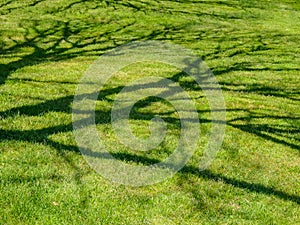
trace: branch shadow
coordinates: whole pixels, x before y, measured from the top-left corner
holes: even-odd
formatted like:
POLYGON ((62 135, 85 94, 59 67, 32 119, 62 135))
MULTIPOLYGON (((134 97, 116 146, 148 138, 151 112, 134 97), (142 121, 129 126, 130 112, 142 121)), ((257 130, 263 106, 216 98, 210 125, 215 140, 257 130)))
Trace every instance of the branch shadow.
MULTIPOLYGON (((68 151, 79 152, 78 146, 65 145, 49 139, 49 136, 61 132, 73 132, 73 127, 72 123, 67 124, 32 130, 10 130, 0 129, 0 141, 7 140, 14 140, 46 144, 61 152, 68 151)), ((199 172, 198 168, 191 166, 186 166, 178 173, 183 174, 191 174, 209 180, 218 181, 222 180, 225 184, 257 193, 265 195, 272 195, 281 199, 294 202, 300 205, 300 196, 292 195, 279 191, 274 188, 233 178, 228 177, 221 174, 214 173, 208 170, 199 172)), ((35 105, 29 105, 15 108, 5 111, 0 112, 0 118, 15 117, 16 115, 25 116, 38 116, 50 112, 62 112, 71 113, 71 106, 74 96, 70 95, 68 96, 48 101, 35 105)), ((286 133, 297 133, 299 130, 287 130, 284 128, 274 128, 270 127, 266 124, 259 124, 243 125, 235 124, 236 121, 243 120, 247 120, 260 117, 254 114, 247 118, 238 118, 227 121, 227 125, 237 128, 283 145, 289 146, 295 149, 299 149, 298 145, 292 144, 273 137, 262 132, 266 130, 272 133, 278 133, 282 135, 286 133)), ((138 155, 138 156, 123 152, 111 153, 111 155, 118 160, 129 162, 140 163, 146 165, 150 165, 161 162, 157 159, 138 155)), ((108 96, 112 94, 117 94, 124 86, 109 88, 100 92, 98 99, 102 100, 106 99, 108 102, 108 96)), ((95 113, 100 116, 96 121, 97 124, 105 124, 110 123, 110 111, 105 110, 103 111, 99 110, 95 113)), ((111 158, 102 153, 96 153, 86 149, 84 153, 93 157, 102 158, 111 158)), ((147 114, 133 117, 132 119, 141 120, 150 120, 157 114, 147 114)), ((152 101, 161 101, 155 98, 142 101, 135 107, 145 107, 152 101)), ((177 124, 180 129, 180 122, 167 115, 163 115, 170 124, 177 124)), ((181 82, 181 78, 185 76, 185 73, 178 73, 171 77, 174 81, 181 82)), ((191 83, 184 81, 184 88, 191 89, 195 86, 193 80, 191 83)), ((300 118, 282 117, 271 116, 275 119, 298 119, 300 118)), ((133 91, 143 87, 137 85, 130 90, 133 91)), ((242 111, 245 109, 231 109, 231 111, 242 111)), ((211 123, 211 121, 206 120, 202 120, 203 123, 211 123)), ((158 84, 151 84, 151 87, 155 85, 160 86, 159 82, 158 84)), ((259 115, 262 117, 268 116, 266 115, 259 115)), ((90 96, 81 96, 85 98, 90 96)))
MULTIPOLYGON (((113 36, 117 34, 126 34, 126 29, 134 26, 137 21, 129 22, 112 30, 101 32, 100 37, 89 32, 89 36, 79 36, 83 32, 96 27, 88 23, 86 27, 77 27, 73 23, 53 20, 47 22, 52 24, 51 29, 39 29, 40 22, 32 20, 30 27, 19 24, 25 31, 22 42, 11 38, 12 46, 5 46, 0 52, 4 56, 15 53, 19 53, 23 48, 27 47, 31 49, 31 53, 23 55, 15 61, 0 65, 0 85, 5 83, 11 74, 19 69, 49 61, 60 61, 77 57, 83 55, 97 55, 123 44, 136 40, 172 40, 172 35, 183 28, 172 26, 152 31, 148 34, 142 34, 137 37, 132 37, 121 42, 113 36), (51 36, 55 36, 55 40, 46 40, 51 36), (32 38, 31 33, 36 33, 32 38), (104 45, 111 42, 109 46, 104 45)), ((78 146, 67 145, 51 140, 49 136, 62 132, 72 132, 74 126, 70 123, 40 129, 22 130, 12 130, 0 129, 0 141, 11 140, 45 144, 55 149, 64 158, 64 151, 79 152, 78 146)), ((252 123, 240 124, 236 122, 246 122, 259 117, 253 113, 248 117, 241 117, 227 121, 227 125, 276 143, 300 150, 300 145, 287 140, 290 134, 296 134, 300 131, 296 127, 283 126, 280 128, 265 124, 252 123)), ((186 166, 178 173, 183 174, 191 174, 209 180, 218 181, 222 180, 225 184, 264 195, 272 195, 278 198, 300 204, 300 197, 279 191, 274 188, 229 177, 208 170, 201 172, 194 166, 186 166)), ((17 116, 39 116, 51 112, 58 112, 71 113, 74 96, 69 95, 64 97, 46 101, 35 105, 28 105, 17 107, 4 111, 0 111, 0 119, 17 116)), ((287 98, 294 101, 299 101, 295 96, 300 94, 300 91, 289 92, 283 89, 276 89, 262 85, 255 84, 247 87, 245 92, 287 98)), ((255 68, 245 63, 235 63, 230 67, 225 69, 220 67, 213 69, 215 75, 223 75, 233 71, 299 71, 299 68, 288 68, 276 69, 268 67, 260 68, 255 68)), ((140 163, 147 165, 161 162, 156 159, 119 152, 111 155, 119 160, 129 162, 140 163)), ((178 73, 169 78, 187 90, 201 91, 196 82, 183 80, 185 73, 178 73)), ((112 102, 109 96, 120 92, 124 86, 113 87, 101 91, 97 99, 112 102)), ((133 2, 105 1, 108 6, 117 8, 119 3, 134 10, 139 11, 144 7, 133 2)), ((102 124, 110 123, 110 110, 97 110, 96 124, 102 124)), ((147 113, 141 114, 134 113, 132 119, 150 121, 156 114, 147 113)), ((247 51, 239 50, 234 46, 226 50, 229 57, 247 54, 247 51)), ((169 123, 180 129, 180 121, 166 114, 161 116, 169 123)), ((204 58, 217 59, 224 49, 216 47, 215 52, 203 56, 204 58)), ((156 99, 147 99, 137 104, 135 110, 145 107, 151 102, 160 101, 156 99)), ((259 115, 273 119, 286 119, 292 121, 300 120, 300 117, 272 117, 268 115, 259 115)), ((230 88, 235 84, 222 82, 223 91, 240 91, 230 88)), ((83 1, 77 1, 59 10, 68 10, 83 1)), ((253 48, 251 52, 269 50, 268 46, 253 48)), ((199 118, 201 123, 210 123, 213 121, 203 118, 199 118)), ((90 152, 91 156, 98 157, 108 157, 102 154, 97 154, 90 152)), ((245 109, 227 109, 227 111, 248 111, 245 109)), ((42 0, 32 3, 31 7, 37 6, 42 0)), ((32 79, 22 79, 20 81, 38 82, 32 79)), ((9 5, 11 1, 6 2, 0 8, 9 5)), ((67 158, 69 164, 75 164, 67 158)), ((74 165, 76 172, 80 170, 74 165)), ((8 9, 9 13, 15 9, 8 9)), ((105 24, 98 24, 100 27, 105 24)), ((138 89, 142 87, 134 87, 138 89)))
MULTIPOLYGON (((193 166, 187 165, 181 169, 178 173, 184 176, 188 174, 192 174, 194 176, 200 177, 206 180, 212 180, 218 182, 222 181, 225 184, 234 186, 234 187, 265 195, 271 195, 284 200, 289 201, 296 202, 294 203, 300 204, 300 196, 295 195, 286 193, 282 191, 276 190, 275 188, 266 186, 261 184, 253 183, 228 177, 221 174, 215 173, 209 170, 201 171, 197 168, 193 166)), ((112 159, 111 156, 115 159, 123 161, 127 163, 130 162, 137 163, 141 163, 146 166, 148 166, 162 162, 156 159, 143 156, 139 156, 127 153, 122 152, 106 154, 93 152, 86 150, 85 153, 86 155, 98 158, 112 159)))

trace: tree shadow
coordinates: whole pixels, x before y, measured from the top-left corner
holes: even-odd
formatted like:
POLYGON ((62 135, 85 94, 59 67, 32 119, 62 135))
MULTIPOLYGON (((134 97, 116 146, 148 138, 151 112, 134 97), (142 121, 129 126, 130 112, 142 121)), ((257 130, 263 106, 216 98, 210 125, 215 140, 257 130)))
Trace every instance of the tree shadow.
POLYGON ((240 130, 248 133, 253 134, 264 139, 284 146, 288 146, 296 150, 300 150, 300 144, 298 144, 300 139, 293 136, 299 134, 299 127, 293 125, 293 121, 299 121, 300 117, 278 116, 271 116, 266 114, 262 114, 258 115, 254 112, 248 111, 248 116, 244 117, 240 117, 227 121, 227 125, 231 126, 240 130), (252 122, 252 120, 263 119, 265 120, 266 118, 276 120, 287 120, 291 121, 291 125, 285 125, 271 124, 252 122))
MULTIPOLYGON (((99 55, 108 50, 135 40, 175 40, 178 34, 183 34, 184 30, 189 28, 192 23, 188 23, 174 26, 169 24, 158 29, 149 29, 147 33, 141 33, 132 35, 129 30, 138 28, 136 19, 134 18, 130 21, 123 22, 116 27, 109 25, 115 23, 114 19, 108 18, 107 21, 97 23, 91 19, 91 21, 79 21, 81 20, 68 21, 42 18, 41 20, 37 20, 31 19, 25 20, 17 25, 21 32, 22 37, 14 38, 13 35, 7 37, 8 40, 0 44, 0 52, 4 57, 18 53, 23 52, 21 56, 16 60, 0 64, 0 85, 5 83, 6 79, 15 71, 26 66, 35 65, 45 62, 54 61, 59 61, 85 55, 99 55), (30 48, 29 53, 24 53, 23 48, 30 48), (97 30, 101 32, 91 32, 97 30)), ((166 1, 165 5, 156 0, 144 2, 136 1, 98 1, 92 0, 84 1, 78 0, 69 2, 61 7, 52 8, 48 13, 56 14, 69 11, 75 7, 81 7, 85 9, 99 9, 107 7, 112 7, 117 10, 126 9, 140 12, 157 11, 166 10, 167 14, 177 13, 175 9, 170 8, 171 1, 166 1)), ((221 48, 220 45, 215 47, 211 53, 206 53, 202 54, 202 59, 217 59, 223 57, 229 57, 240 56, 246 54, 265 51, 273 49, 263 42, 266 39, 275 39, 282 35, 277 33, 271 34, 261 34, 251 35, 250 41, 238 42, 234 45, 221 48)), ((243 70, 272 70, 272 68, 266 68, 258 69, 247 67, 246 62, 241 63, 236 63, 225 68, 219 67, 212 69, 215 75, 222 75, 232 71, 243 70)), ((195 12, 184 12, 192 15, 205 16, 209 16, 221 19, 228 19, 230 15, 211 13, 207 13, 200 11, 199 15, 195 12)), ((0 6, 0 11, 10 13, 22 6, 13 7, 12 1, 8 1, 0 6)), ((208 4, 224 5, 235 8, 240 6, 236 2, 209 1, 208 4)), ((202 39, 213 34, 210 30, 196 31, 195 35, 202 39)), ((37 0, 30 3, 24 3, 23 7, 28 7, 34 9, 38 5, 44 2, 44 0, 37 0)), ((231 41, 237 41, 241 38, 249 37, 251 33, 244 33, 237 36, 230 37, 231 41)), ((221 42, 223 37, 215 37, 221 42)), ((195 40, 184 37, 188 41, 193 41, 195 40)), ((189 4, 194 4, 194 1, 188 1, 189 4)), ((177 4, 184 4, 180 0, 177 4)), ((246 8, 251 6, 248 3, 246 8)), ((288 70, 288 68, 281 70, 288 70)))
MULTIPOLYGON (((26 142, 46 144, 55 149, 63 155, 64 150, 70 151, 79 152, 78 146, 66 145, 49 139, 49 136, 55 134, 63 132, 73 132, 73 126, 70 122, 69 124, 54 126, 32 130, 10 130, 0 129, 0 141, 7 140, 26 141, 26 142)), ((261 184, 251 183, 211 172, 208 170, 199 172, 198 168, 191 166, 186 166, 178 173, 185 174, 191 174, 208 180, 221 181, 226 184, 230 185, 253 192, 268 195, 272 195, 282 199, 300 204, 300 196, 292 195, 279 191, 274 188, 265 186, 261 184)), ((70 95, 53 100, 49 100, 35 105, 28 105, 15 108, 0 112, 0 117, 4 119, 8 117, 13 117, 17 115, 22 116, 38 116, 50 112, 62 112, 71 113, 71 106, 74 96, 70 95)), ((279 128, 274 128, 267 124, 248 124, 244 125, 236 124, 237 121, 249 121, 254 118, 267 117, 269 115, 257 115, 250 112, 249 117, 235 119, 227 121, 227 125, 231 126, 274 142, 288 146, 299 150, 299 145, 293 144, 267 134, 264 131, 278 134, 283 136, 288 133, 298 133, 297 128, 287 129, 285 127, 279 128)), ((160 160, 139 155, 133 155, 126 152, 111 153, 111 155, 118 160, 129 162, 140 163, 146 165, 150 165, 161 162, 160 160)), ((105 111, 97 110, 98 119, 96 121, 97 124, 105 124, 110 123, 110 111, 104 110, 105 111)), ((99 99, 108 101, 108 96, 112 94, 117 94, 124 86, 109 88, 100 92, 99 99)), ((102 153, 98 153, 85 149, 85 154, 99 158, 111 158, 102 153)), ((132 119, 150 121, 156 114, 147 114, 133 117, 132 119)), ((141 101, 136 107, 145 107, 152 101, 156 102, 161 100, 155 98, 141 101)), ((179 121, 167 115, 163 115, 167 122, 180 126, 179 121)), ((180 83, 182 77, 187 75, 184 73, 178 73, 169 78, 180 83)), ((184 88, 191 89, 195 86, 193 81, 188 82, 184 81, 184 88)), ((268 117, 275 119, 286 119, 290 120, 299 118, 272 116, 268 117)), ((202 120, 201 123, 210 123, 213 121, 207 120, 202 120)), ((231 111, 243 111, 246 109, 231 109, 231 111)), ((131 91, 141 88, 141 86, 135 86, 131 91)), ((160 86, 160 84, 150 84, 155 85, 160 86)))
MULTIPOLYGON (((116 36, 127 35, 127 28, 134 28, 136 21, 130 21, 113 29, 103 31, 94 34, 89 30, 109 24, 111 21, 98 25, 89 22, 82 27, 75 23, 53 20, 46 21, 52 26, 46 29, 40 28, 43 21, 31 20, 30 25, 20 24, 20 28, 25 30, 22 40, 17 40, 12 37, 10 38, 11 46, 1 46, 0 53, 5 56, 15 53, 21 53, 23 48, 31 48, 30 53, 22 54, 17 60, 4 64, 0 64, 0 85, 5 83, 11 74, 17 70, 25 67, 51 61, 60 61, 84 55, 90 56, 99 55, 122 44, 137 40, 171 40, 174 33, 181 31, 184 27, 170 26, 155 30, 119 41, 116 36), (81 36, 83 32, 89 35, 81 36)), ((232 112, 242 111, 248 113, 248 117, 239 117, 226 121, 227 125, 257 136, 269 141, 299 150, 300 146, 299 142, 293 142, 289 139, 291 135, 299 133, 299 128, 295 126, 273 126, 269 124, 255 123, 254 119, 264 118, 275 119, 285 119, 291 121, 298 121, 299 117, 287 117, 264 115, 258 115, 246 109, 233 109, 225 109, 232 112)), ((0 129, 0 141, 11 140, 45 144, 53 148, 72 165, 79 175, 81 170, 70 160, 65 156, 64 151, 79 152, 78 146, 67 145, 51 140, 49 136, 60 133, 73 132, 73 124, 69 123, 40 129, 20 130, 14 130, 0 129)), ((209 180, 222 181, 226 184, 255 193, 266 195, 272 195, 278 198, 300 204, 300 197, 279 191, 274 188, 233 178, 207 170, 200 173, 197 167, 186 166, 178 173, 183 174, 191 174, 209 180)), ((4 111, 0 111, 0 119, 17 116, 38 116, 52 112, 58 112, 71 113, 74 96, 69 95, 59 98, 45 101, 35 105, 28 105, 17 107, 4 111)), ((203 54, 203 58, 218 59, 225 52, 228 57, 233 57, 255 52, 265 51, 271 49, 262 42, 255 47, 243 50, 245 43, 224 49, 216 47, 212 53, 203 54)), ((282 89, 269 87, 265 85, 254 84, 247 87, 244 92, 290 99, 299 102, 299 98, 293 97, 300 94, 298 90, 291 92, 282 89)), ((251 63, 243 62, 241 63, 234 63, 228 68, 217 67, 213 69, 214 74, 220 76, 235 71, 299 71, 299 68, 280 68, 276 69, 270 67, 256 68, 251 63)), ((161 162, 157 159, 121 152, 110 154, 117 159, 128 162, 141 163, 145 165, 150 165, 161 162)), ((185 73, 177 73, 168 79, 178 83, 186 90, 200 91, 199 87, 195 81, 187 81, 183 79, 186 75, 185 73)), ((122 1, 104 1, 108 7, 118 8, 122 5, 137 11, 143 10, 145 3, 122 1)), ((108 96, 121 92, 124 86, 118 86, 113 88, 108 88, 100 92, 98 99, 109 102, 113 101, 108 96)), ((110 110, 97 110, 96 124, 109 124, 111 119, 110 110)), ((134 113, 132 119, 149 121, 157 114, 149 112, 145 114, 134 113)), ((164 113, 163 119, 180 129, 180 121, 164 113)), ((157 99, 147 99, 136 104, 136 110, 145 107, 151 102, 160 101, 157 99)), ((224 91, 241 91, 233 89, 234 83, 221 82, 224 91)), ((68 10, 83 1, 75 1, 57 11, 68 10)), ((27 78, 19 81, 50 83, 47 81, 37 81, 27 78)), ((213 123, 208 118, 199 118, 201 123, 213 123)), ((104 158, 108 156, 90 152, 91 156, 104 158)), ((34 1, 30 6, 34 7, 44 1, 34 1)), ((8 6, 13 1, 6 1, 0 8, 8 6)), ((157 10, 155 1, 153 1, 151 10, 157 10)), ((11 13, 15 8, 7 8, 5 13, 11 13)), ((17 178, 11 182, 21 182, 17 178)), ((171 12, 168 8, 160 10, 171 12)), ((256 39, 261 40, 259 34, 256 39)), ((79 184, 80 178, 76 177, 79 184)))
MULTIPOLYGON (((115 26, 110 25, 116 23, 115 19, 107 17, 106 21, 96 23, 93 19, 82 21, 78 19, 71 21, 66 21, 59 19, 51 19, 47 18, 37 19, 24 19, 16 24, 17 28, 22 31, 16 38, 13 34, 4 35, 0 43, 0 54, 5 58, 10 58, 13 54, 18 55, 17 59, 10 60, 10 62, 0 64, 0 85, 5 83, 6 79, 15 71, 22 68, 51 61, 55 62, 75 58, 81 56, 97 56, 109 50, 130 42, 138 40, 172 40, 172 35, 184 30, 189 24, 161 26, 159 29, 151 29, 146 32, 132 35, 130 29, 136 29, 136 18, 125 20, 115 26), (23 49, 30 49, 25 51, 23 49)), ((56 13, 66 12, 76 6, 80 6, 85 2, 83 9, 100 9, 104 6, 116 8, 122 7, 126 9, 141 11, 145 10, 145 14, 149 3, 143 2, 141 6, 136 6, 140 3, 133 1, 104 1, 100 3, 94 0, 82 1, 81 0, 71 2, 59 8, 52 9, 47 13, 58 14, 56 13), (94 3, 89 6, 88 3, 94 3)), ((10 7, 13 1, 9 1, 0 6, 0 14, 5 15, 13 12, 18 9, 22 6, 14 6, 10 7)), ((24 3, 23 7, 33 8, 45 0, 39 0, 28 4, 24 3)), ((153 4, 158 8, 157 2, 153 0, 153 4)))
POLYGON ((21 56, 18 60, 10 62, 6 64, 0 64, 1 77, 0 78, 0 84, 4 84, 9 75, 18 69, 28 66, 36 65, 48 61, 59 61, 74 58, 88 53, 92 53, 94 54, 114 48, 116 45, 109 47, 105 47, 89 50, 84 50, 85 47, 90 47, 104 42, 105 41, 95 40, 104 37, 109 40, 109 36, 122 30, 129 26, 133 25, 135 23, 129 23, 126 25, 113 30, 102 32, 101 37, 95 36, 82 36, 77 37, 77 40, 73 40, 73 36, 86 31, 91 27, 82 28, 68 22, 56 21, 49 21, 52 25, 51 29, 39 29, 41 21, 37 21, 31 20, 32 27, 26 27, 25 23, 20 25, 25 31, 22 41, 11 39, 11 41, 15 44, 0 51, 5 54, 18 53, 21 49, 26 47, 31 49, 31 53, 21 56), (49 40, 52 36, 56 37, 55 40, 49 40), (73 53, 69 51, 74 49, 78 50, 73 53), (64 43, 69 46, 63 46, 64 43), (32 33, 36 34, 32 37, 32 33), (42 46, 47 45, 49 46, 42 46))
POLYGON ((200 171, 196 168, 191 166, 187 166, 182 169, 181 173, 190 173, 196 175, 194 176, 199 176, 207 180, 212 180, 218 182, 222 182, 228 185, 231 185, 238 188, 247 190, 251 192, 257 193, 265 195, 269 195, 274 196, 281 199, 294 202, 298 204, 300 204, 300 196, 289 194, 285 192, 277 190, 276 189, 272 187, 268 187, 264 185, 256 183, 253 183, 228 177, 221 174, 211 172, 211 171, 207 170, 199 172, 200 171))
MULTIPOLYGON (((282 191, 276 190, 275 188, 256 183, 252 183, 234 178, 229 177, 224 175, 212 172, 210 170, 200 171, 198 170, 200 169, 193 166, 187 165, 178 172, 186 179, 188 179, 186 175, 190 174, 194 176, 200 177, 206 180, 210 180, 218 182, 222 182, 229 185, 252 192, 261 194, 274 196, 281 199, 294 202, 300 205, 300 196, 295 195, 286 193, 282 191)), ((143 156, 139 156, 128 153, 123 152, 113 153, 108 154, 102 153, 92 152, 86 149, 85 154, 92 157, 109 159, 114 160, 114 159, 123 161, 127 163, 136 163, 140 164, 141 163, 146 166, 148 166, 162 162, 160 160, 143 156)))
MULTIPOLYGON (((254 63, 249 63, 244 62, 240 63, 236 63, 232 65, 227 68, 217 68, 213 69, 215 75, 221 75, 236 71, 249 71, 253 72, 258 71, 300 71, 300 68, 273 68, 269 67, 255 68, 253 64, 254 63)), ((242 52, 237 53, 238 54, 242 52)))

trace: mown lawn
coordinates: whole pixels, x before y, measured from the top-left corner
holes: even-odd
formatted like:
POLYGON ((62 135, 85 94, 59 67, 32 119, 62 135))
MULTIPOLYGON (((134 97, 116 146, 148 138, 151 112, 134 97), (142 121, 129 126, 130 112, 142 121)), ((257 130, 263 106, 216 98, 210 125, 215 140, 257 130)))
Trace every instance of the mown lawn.
POLYGON ((0 184, 0 224, 300 224, 300 151, 300 2, 288 0, 241 0, 165 1, 145 0, 141 1, 53 0, 0 0, 0 184), (176 81, 188 92, 196 104, 201 124, 201 136, 198 148, 186 166, 172 178, 151 186, 133 187, 112 183, 91 169, 78 149, 73 133, 72 118, 72 104, 76 87, 88 67, 102 54, 118 46, 138 40, 158 40, 177 44, 192 50, 207 63, 221 86, 226 103, 226 133, 222 147, 209 169, 199 172, 198 166, 209 135, 211 124, 209 108, 202 92, 196 84, 175 68, 159 63, 137 63, 123 69, 105 86, 98 99, 96 120, 99 136, 106 138, 108 147, 117 159, 133 164, 147 165, 159 162, 172 153, 178 137, 178 116, 170 104, 153 99, 137 104, 131 119, 133 131, 136 135, 147 136, 149 120, 156 114, 168 121, 169 135, 163 145, 152 152, 136 153, 116 145, 110 122, 110 112, 114 97, 130 79, 150 76, 164 76, 176 81))

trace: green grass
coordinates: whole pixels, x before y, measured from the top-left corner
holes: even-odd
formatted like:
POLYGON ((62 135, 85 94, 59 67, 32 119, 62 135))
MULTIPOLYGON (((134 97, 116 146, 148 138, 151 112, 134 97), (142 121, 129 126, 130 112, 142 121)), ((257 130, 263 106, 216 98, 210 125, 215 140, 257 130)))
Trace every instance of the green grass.
POLYGON ((58 0, 54 1, 36 0, 17 1, 0 0, 0 184, 0 224, 300 224, 300 157, 300 80, 299 76, 300 66, 300 2, 287 0, 170 1, 147 0, 143 1, 95 1, 58 0), (227 108, 227 122, 225 139, 216 159, 208 170, 199 172, 198 166, 211 126, 207 103, 201 91, 181 73, 169 66, 153 63, 138 63, 123 69, 107 84, 99 97, 96 120, 99 134, 105 136, 108 147, 118 159, 128 163, 148 165, 162 160, 172 152, 178 137, 178 116, 172 107, 165 102, 154 99, 138 103, 132 114, 131 125, 135 134, 142 136, 148 136, 148 124, 153 115, 159 114, 168 122, 169 132, 164 144, 154 152, 136 153, 124 148, 114 148, 115 138, 111 130, 110 119, 110 108, 114 97, 130 79, 147 76, 165 76, 179 83, 193 98, 199 111, 202 135, 197 150, 186 166, 172 178, 156 185, 136 188, 112 183, 92 170, 79 151, 74 138, 72 124, 72 104, 76 86, 89 65, 103 53, 118 46, 137 40, 161 40, 181 45, 192 50, 205 60, 216 76, 222 88, 227 108))

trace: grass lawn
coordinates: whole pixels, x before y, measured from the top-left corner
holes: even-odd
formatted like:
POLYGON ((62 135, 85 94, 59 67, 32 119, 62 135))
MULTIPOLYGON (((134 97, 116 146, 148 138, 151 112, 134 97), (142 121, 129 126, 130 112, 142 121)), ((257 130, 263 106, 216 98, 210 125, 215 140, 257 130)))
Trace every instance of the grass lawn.
POLYGON ((300 2, 289 0, 207 0, 167 1, 145 0, 141 1, 53 0, 0 0, 0 224, 293 224, 300 224, 300 75, 300 2), (132 112, 130 121, 133 134, 147 138, 149 121, 157 114, 168 123, 167 136, 161 146, 150 152, 133 152, 117 144, 110 121, 110 113, 114 98, 129 80, 150 76, 163 76, 177 82, 193 99, 199 113, 201 136, 197 149, 185 167, 172 178, 157 184, 138 188, 112 183, 91 169, 79 150, 74 137, 72 122, 72 104, 76 87, 88 67, 102 54, 114 48, 138 40, 160 40, 180 45, 193 51, 204 60, 213 72, 221 86, 226 104, 226 132, 222 146, 209 169, 199 172, 198 166, 210 132, 211 118, 207 102, 201 89, 183 73, 172 67, 161 63, 136 63, 121 70, 105 85, 98 98, 96 109, 96 119, 98 135, 105 139, 109 151, 119 160, 134 165, 149 165, 163 160, 171 154, 176 146, 180 130, 178 115, 169 103, 156 98, 151 98, 138 102, 132 112))

